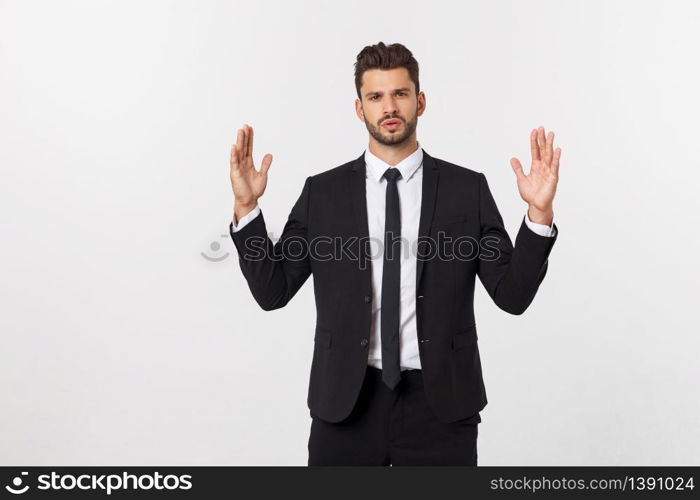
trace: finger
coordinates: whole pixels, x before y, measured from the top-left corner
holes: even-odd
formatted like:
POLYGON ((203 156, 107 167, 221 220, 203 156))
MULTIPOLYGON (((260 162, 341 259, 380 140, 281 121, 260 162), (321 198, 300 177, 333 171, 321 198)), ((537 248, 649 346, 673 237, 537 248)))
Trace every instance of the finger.
POLYGON ((243 159, 242 154, 244 139, 243 129, 238 129, 237 134, 237 141, 235 146, 236 150, 237 161, 240 165, 243 159))
POLYGON ((510 161, 512 168, 514 171, 518 180, 524 180, 526 176, 525 175, 521 164, 517 158, 511 158, 510 161))
POLYGON ((243 134, 243 129, 239 128, 237 133, 236 136, 236 152, 238 155, 238 161, 240 162, 243 158, 242 159, 243 144, 245 140, 245 136, 243 134))
POLYGON ((261 171, 263 175, 266 175, 271 165, 273 157, 272 154, 269 153, 264 156, 261 166, 261 171))
POLYGON ((238 156, 236 150, 236 146, 234 143, 231 147, 230 157, 230 161, 231 169, 234 170, 238 169, 238 156))
POLYGON ((249 157, 248 152, 249 132, 249 128, 247 124, 244 124, 243 132, 244 134, 244 139, 242 153, 243 158, 247 161, 249 157))
POLYGON ((554 152, 553 154, 552 165, 552 171, 556 178, 558 179, 559 169, 559 162, 561 155, 561 148, 557 148, 554 152))
POLYGON ((550 131, 547 135, 545 151, 545 163, 550 166, 553 154, 553 148, 554 132, 550 131))
POLYGON ((538 140, 540 159, 544 159, 546 151, 546 149, 545 132, 544 127, 540 126, 538 130, 538 140))
POLYGON ((247 155, 251 157, 252 159, 253 149, 253 130, 252 126, 249 126, 249 135, 248 146, 247 155))
POLYGON ((530 136, 531 154, 533 162, 541 159, 539 154, 539 150, 537 142, 537 129, 533 129, 530 136))

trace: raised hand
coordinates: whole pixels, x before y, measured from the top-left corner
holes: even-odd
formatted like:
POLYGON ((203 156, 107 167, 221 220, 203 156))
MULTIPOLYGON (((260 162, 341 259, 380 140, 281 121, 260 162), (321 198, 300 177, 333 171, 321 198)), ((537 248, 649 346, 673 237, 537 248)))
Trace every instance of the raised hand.
POLYGON ((268 152, 263 158, 260 171, 256 171, 253 161, 253 128, 245 123, 243 128, 237 131, 237 142, 231 147, 230 168, 230 177, 236 205, 248 207, 255 205, 259 197, 264 193, 267 182, 267 174, 272 161, 272 155, 268 152))
POLYGON ((553 210, 552 205, 558 181, 559 161, 561 154, 561 147, 553 151, 554 132, 550 131, 545 138, 544 126, 531 130, 530 139, 532 162, 528 175, 524 173, 520 161, 516 158, 511 158, 510 163, 516 175, 518 189, 522 199, 528 203, 530 219, 534 222, 550 225, 553 217, 553 210))

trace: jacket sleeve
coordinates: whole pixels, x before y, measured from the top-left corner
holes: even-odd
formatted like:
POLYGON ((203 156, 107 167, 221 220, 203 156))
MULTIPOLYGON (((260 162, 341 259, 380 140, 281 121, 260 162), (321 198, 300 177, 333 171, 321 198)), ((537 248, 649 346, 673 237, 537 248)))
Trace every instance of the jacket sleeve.
POLYGON ((234 232, 232 221, 229 225, 229 231, 239 256, 240 267, 254 298, 263 310, 269 311, 283 307, 287 304, 305 282, 311 273, 307 228, 311 177, 307 177, 302 192, 292 209, 279 240, 274 245, 268 236, 262 210, 244 226, 234 232))
POLYGON ((482 172, 479 177, 479 215, 481 231, 480 252, 478 263, 478 277, 497 306, 507 312, 518 315, 523 313, 531 303, 547 271, 549 254, 557 238, 559 232, 555 223, 553 227, 553 236, 542 236, 528 228, 524 216, 519 229, 514 247, 504 227, 503 221, 489 188, 486 178, 482 172))

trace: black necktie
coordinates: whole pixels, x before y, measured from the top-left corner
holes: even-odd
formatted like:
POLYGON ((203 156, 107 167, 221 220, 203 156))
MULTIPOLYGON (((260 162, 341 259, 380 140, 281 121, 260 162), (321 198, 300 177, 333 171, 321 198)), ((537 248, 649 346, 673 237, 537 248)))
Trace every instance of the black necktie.
POLYGON ((399 199, 396 181, 401 175, 400 170, 390 166, 383 175, 387 179, 386 194, 386 210, 384 244, 384 252, 381 299, 382 380, 392 391, 401 379, 400 368, 399 328, 400 322, 400 269, 401 247, 400 243, 401 229, 401 223, 399 199), (392 239, 396 239, 396 244, 392 244, 392 239))

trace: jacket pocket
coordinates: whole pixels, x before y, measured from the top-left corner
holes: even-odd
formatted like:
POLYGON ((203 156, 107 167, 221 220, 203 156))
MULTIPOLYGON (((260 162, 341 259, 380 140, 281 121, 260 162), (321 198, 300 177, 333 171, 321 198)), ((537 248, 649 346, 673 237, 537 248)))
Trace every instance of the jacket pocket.
POLYGON ((453 350, 463 349, 476 342, 478 338, 475 324, 465 329, 453 334, 452 345, 453 350))
POLYGON ((447 216, 436 218, 432 221, 432 227, 441 227, 448 226, 452 224, 463 222, 467 222, 467 217, 463 215, 455 215, 451 216, 447 216))

